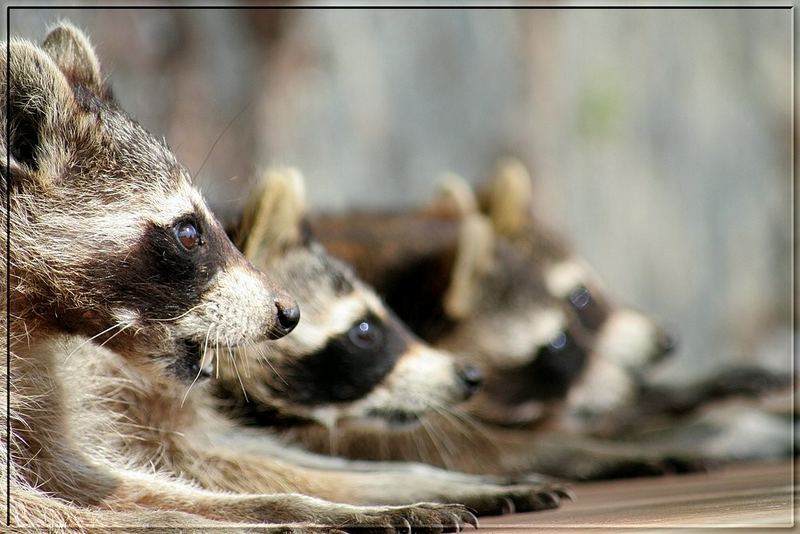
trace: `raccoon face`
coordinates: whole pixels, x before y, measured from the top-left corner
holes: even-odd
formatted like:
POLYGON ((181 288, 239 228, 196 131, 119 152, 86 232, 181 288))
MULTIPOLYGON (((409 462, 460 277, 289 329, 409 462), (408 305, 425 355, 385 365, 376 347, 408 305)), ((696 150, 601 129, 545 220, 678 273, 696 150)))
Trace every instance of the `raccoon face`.
POLYGON ((244 250, 260 265, 264 265, 298 300, 303 309, 303 318, 293 333, 281 340, 248 351, 246 369, 223 366, 223 387, 228 395, 246 397, 251 406, 243 403, 240 408, 264 422, 266 413, 274 412, 331 425, 343 420, 395 424, 414 421, 433 407, 461 402, 472 394, 480 380, 476 370, 458 366, 450 356, 427 346, 413 335, 383 304, 371 289, 355 277, 350 268, 332 257, 302 229, 302 200, 304 196, 301 176, 294 171, 287 170, 270 173, 261 197, 264 219, 245 230, 244 250), (279 205, 288 211, 283 216, 276 210, 265 207, 279 205), (260 235, 257 245, 250 239, 260 235), (295 231, 280 228, 287 225, 295 231))
POLYGON ((574 312, 584 328, 597 336, 597 352, 599 356, 634 373, 669 354, 675 348, 675 342, 653 319, 633 310, 617 307, 608 302, 598 281, 589 268, 578 258, 573 256, 560 238, 533 217, 531 180, 524 166, 515 159, 499 160, 488 185, 488 192, 483 196, 484 209, 488 212, 496 231, 512 240, 520 251, 528 256, 537 269, 543 269, 549 293, 567 304, 574 312))
POLYGON ((41 48, 23 41, 12 41, 9 89, 10 100, 1 107, 13 133, 2 152, 10 157, 11 205, 13 233, 12 260, 16 281, 12 305, 22 317, 34 318, 38 326, 89 337, 168 377, 189 381, 201 373, 204 350, 221 346, 233 346, 284 336, 298 323, 299 315, 295 302, 248 263, 229 240, 193 185, 187 171, 180 166, 164 143, 157 140, 121 111, 102 82, 97 58, 86 37, 71 25, 63 24, 51 31, 41 48))
POLYGON ((674 340, 652 319, 634 310, 614 307, 606 299, 591 270, 575 257, 566 257, 549 263, 545 268, 547 286, 552 295, 562 299, 574 312, 583 326, 597 336, 597 351, 600 356, 613 363, 635 372, 663 358, 671 353, 675 346, 674 340))
MULTIPOLYGON (((590 369, 593 358, 591 353, 593 340, 563 303, 549 295, 541 273, 533 277, 526 257, 504 239, 495 238, 491 248, 492 266, 481 275, 473 276, 467 310, 440 341, 440 346, 480 364, 486 378, 483 389, 470 404, 471 411, 484 419, 501 424, 529 422, 555 407, 564 403, 590 369)), ((473 244, 481 239, 476 235, 469 239, 473 244)))

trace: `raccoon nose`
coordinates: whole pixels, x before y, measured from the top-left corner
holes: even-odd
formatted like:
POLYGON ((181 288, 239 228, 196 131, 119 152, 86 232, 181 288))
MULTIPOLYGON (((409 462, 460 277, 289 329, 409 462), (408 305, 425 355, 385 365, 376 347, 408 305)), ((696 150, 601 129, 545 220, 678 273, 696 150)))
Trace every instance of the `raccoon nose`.
POLYGON ((469 396, 472 396, 478 389, 482 382, 482 374, 479 368, 470 364, 459 369, 457 373, 465 387, 469 396))
POLYGON ((656 352, 654 357, 654 361, 659 361, 666 357, 675 351, 678 345, 677 340, 674 335, 664 332, 662 332, 658 337, 656 344, 656 352))
POLYGON ((296 303, 290 300, 286 301, 275 299, 275 304, 277 311, 277 317, 279 326, 278 337, 281 337, 291 332, 296 326, 300 319, 300 310, 296 303))

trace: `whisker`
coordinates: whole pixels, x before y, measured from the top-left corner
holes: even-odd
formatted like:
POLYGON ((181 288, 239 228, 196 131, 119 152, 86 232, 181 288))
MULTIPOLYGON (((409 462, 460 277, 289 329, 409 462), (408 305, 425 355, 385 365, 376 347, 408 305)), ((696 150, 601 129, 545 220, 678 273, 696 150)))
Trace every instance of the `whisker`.
POLYGON ((194 182, 208 161, 215 148, 221 139, 235 122, 251 105, 255 97, 247 102, 244 106, 227 124, 211 146, 199 168, 192 177, 192 181, 194 182))
POLYGON ((433 446, 439 457, 443 465, 448 469, 453 469, 452 460, 449 453, 440 447, 440 441, 431 425, 430 421, 426 421, 427 418, 423 416, 419 418, 419 420, 421 427, 425 432, 429 438, 429 442, 433 446))
POLYGON ((198 364, 198 372, 189 386, 181 401, 180 406, 183 407, 186 400, 192 388, 195 384, 199 378, 203 371, 206 354, 206 352, 204 351, 198 364))
POLYGON ((198 309, 204 307, 211 305, 213 303, 207 302, 202 302, 190 308, 184 312, 176 316, 167 318, 162 318, 150 319, 151 321, 158 322, 167 322, 174 321, 181 318, 198 309))
POLYGON ((102 347, 103 346, 110 341, 115 337, 130 327, 130 324, 128 324, 124 326, 119 330, 104 341, 98 346, 102 347))
POLYGON ((85 340, 74 349, 65 357, 64 362, 67 362, 71 356, 77 352, 83 347, 98 337, 114 329, 126 325, 122 322, 119 322, 106 329, 92 336, 85 340))
POLYGON ((265 352, 265 344, 262 344, 260 348, 258 356, 260 362, 263 357, 263 362, 267 363, 267 364, 275 375, 285 384, 283 385, 289 386, 289 384, 281 375, 277 370, 271 363, 268 358, 265 352))
POLYGON ((241 388, 242 392, 244 396, 245 402, 249 402, 248 396, 242 380, 237 367, 236 362, 231 352, 230 347, 228 347, 228 354, 241 388))
POLYGON ((477 438, 481 438, 483 442, 481 445, 485 445, 495 450, 499 454, 500 450, 495 438, 489 433, 482 422, 476 419, 466 412, 455 406, 440 406, 442 415, 448 415, 454 422, 459 420, 464 428, 474 430, 479 436, 470 435, 470 439, 477 444, 477 438))
POLYGON ((219 379, 219 361, 221 357, 219 349, 219 328, 215 333, 215 352, 217 355, 216 375, 216 379, 219 379))

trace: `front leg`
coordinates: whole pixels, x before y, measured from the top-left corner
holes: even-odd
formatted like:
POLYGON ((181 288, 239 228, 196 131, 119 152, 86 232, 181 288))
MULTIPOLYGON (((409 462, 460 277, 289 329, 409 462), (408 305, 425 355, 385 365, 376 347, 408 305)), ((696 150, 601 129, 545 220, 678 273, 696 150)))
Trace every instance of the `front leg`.
POLYGON ((185 473, 208 489, 231 491, 242 493, 302 493, 332 501, 361 505, 405 505, 422 501, 462 504, 482 515, 495 515, 517 511, 531 511, 556 508, 564 497, 570 497, 569 489, 555 482, 528 482, 512 485, 501 485, 482 476, 448 472, 419 464, 385 463, 389 470, 358 470, 345 470, 345 464, 336 462, 337 469, 310 468, 272 460, 260 456, 241 454, 232 455, 219 451, 196 450, 187 456, 192 460, 175 466, 175 470, 185 473))
POLYGON ((219 493, 189 487, 175 481, 160 479, 141 473, 128 473, 123 477, 115 492, 103 503, 113 510, 124 511, 146 508, 169 509, 198 515, 217 521, 251 523, 268 523, 271 531, 304 532, 340 530, 346 532, 378 531, 383 532, 440 532, 446 530, 460 530, 468 524, 478 526, 475 517, 465 506, 452 504, 418 503, 406 506, 356 506, 341 504, 299 494, 241 494, 219 493))

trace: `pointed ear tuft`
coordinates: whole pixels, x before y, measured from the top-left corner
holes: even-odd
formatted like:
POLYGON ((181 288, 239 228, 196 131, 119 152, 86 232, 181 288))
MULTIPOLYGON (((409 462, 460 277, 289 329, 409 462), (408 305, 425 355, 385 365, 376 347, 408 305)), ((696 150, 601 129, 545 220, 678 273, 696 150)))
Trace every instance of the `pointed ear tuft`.
POLYGON ((280 255, 289 247, 301 244, 304 240, 304 232, 303 223, 306 212, 305 183, 299 170, 289 167, 268 169, 265 173, 260 184, 252 194, 250 201, 245 208, 239 231, 241 251, 258 266, 264 266, 276 255, 280 255))
POLYGON ((453 319, 461 319, 469 315, 474 307, 477 296, 476 289, 482 277, 490 271, 493 265, 494 241, 494 233, 490 223, 486 217, 477 213, 473 213, 465 217, 461 225, 457 251, 449 286, 444 296, 443 307, 448 316, 453 319))
POLYGON ((449 214, 464 216, 477 212, 478 209, 475 194, 470 184, 462 177, 453 173, 447 173, 440 178, 439 183, 437 196, 430 205, 430 210, 438 213, 449 214))
POLYGON ((489 193, 488 214, 496 231, 502 235, 511 236, 518 235, 531 220, 532 186, 529 174, 523 164, 515 158, 505 158, 498 161, 489 183, 489 193))
POLYGON ((80 30, 69 22, 62 21, 50 30, 42 45, 45 51, 50 55, 72 85, 79 85, 88 89, 97 96, 105 96, 99 61, 94 49, 86 35, 80 30))

